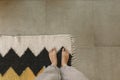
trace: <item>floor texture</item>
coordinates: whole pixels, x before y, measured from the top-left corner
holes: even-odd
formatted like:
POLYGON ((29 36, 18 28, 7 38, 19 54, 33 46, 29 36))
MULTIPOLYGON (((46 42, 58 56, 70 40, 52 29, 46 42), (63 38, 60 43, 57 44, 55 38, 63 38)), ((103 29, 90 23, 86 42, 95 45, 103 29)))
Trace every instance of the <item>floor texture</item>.
POLYGON ((120 80, 120 64, 119 66, 120 60, 120 35, 119 37, 120 31, 120 4, 119 6, 120 1, 116 0, 0 0, 0 34, 3 35, 14 35, 12 36, 19 35, 37 35, 58 34, 71 34, 75 39, 74 45, 75 47, 75 53, 73 59, 73 66, 75 67, 82 72, 91 80, 120 80))

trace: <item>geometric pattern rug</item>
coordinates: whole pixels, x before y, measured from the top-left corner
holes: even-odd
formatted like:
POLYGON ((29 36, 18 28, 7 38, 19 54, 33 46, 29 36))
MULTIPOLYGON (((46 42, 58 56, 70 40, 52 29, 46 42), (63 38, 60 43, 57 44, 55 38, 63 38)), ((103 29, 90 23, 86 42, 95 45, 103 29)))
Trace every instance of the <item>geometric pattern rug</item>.
POLYGON ((49 54, 48 52, 53 48, 55 47, 57 49, 58 65, 56 66, 61 67, 61 52, 63 47, 67 48, 70 53, 70 58, 67 64, 71 66, 71 61, 72 55, 71 57, 72 49, 72 40, 70 35, 47 35, 29 36, 6 36, 2 35, 4 36, 0 36, 0 80, 34 80, 37 75, 39 75, 43 72, 45 68, 51 64, 48 54, 49 54))

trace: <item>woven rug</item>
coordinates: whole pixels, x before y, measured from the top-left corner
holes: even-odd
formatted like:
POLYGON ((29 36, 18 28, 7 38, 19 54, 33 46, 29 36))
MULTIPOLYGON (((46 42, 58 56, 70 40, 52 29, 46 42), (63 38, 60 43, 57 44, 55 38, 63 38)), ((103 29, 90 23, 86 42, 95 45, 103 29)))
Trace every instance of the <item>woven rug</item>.
MULTIPOLYGON (((0 36, 0 80, 35 80, 35 76, 36 78, 38 74, 39 75, 43 72, 45 68, 51 64, 50 60, 48 55, 50 50, 55 47, 56 48, 58 52, 57 51, 58 63, 58 67, 61 67, 61 51, 63 47, 67 48, 70 53, 72 53, 72 43, 71 36, 69 35, 39 35, 37 36, 0 36)), ((68 65, 71 65, 71 58, 72 56, 70 54, 70 58, 68 62, 68 65)))

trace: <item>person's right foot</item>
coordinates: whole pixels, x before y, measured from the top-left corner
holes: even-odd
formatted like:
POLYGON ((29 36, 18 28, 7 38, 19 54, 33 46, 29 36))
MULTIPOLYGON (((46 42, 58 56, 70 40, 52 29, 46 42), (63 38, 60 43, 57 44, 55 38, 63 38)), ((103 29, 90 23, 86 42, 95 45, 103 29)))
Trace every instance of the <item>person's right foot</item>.
POLYGON ((62 67, 67 65, 69 58, 69 53, 67 49, 63 48, 62 51, 62 62, 61 60, 62 64, 61 62, 62 66, 62 67))
POLYGON ((53 48, 49 53, 49 57, 52 64, 53 65, 57 66, 57 52, 56 48, 53 48))

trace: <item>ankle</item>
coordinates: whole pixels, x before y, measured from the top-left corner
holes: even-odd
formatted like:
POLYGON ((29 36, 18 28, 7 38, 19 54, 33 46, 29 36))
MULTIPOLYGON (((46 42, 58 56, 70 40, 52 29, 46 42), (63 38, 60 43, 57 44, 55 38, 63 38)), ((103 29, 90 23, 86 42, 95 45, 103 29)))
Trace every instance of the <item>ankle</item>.
POLYGON ((67 64, 65 63, 61 65, 63 66, 61 67, 67 66, 67 64))
POLYGON ((57 63, 53 63, 50 65, 57 66, 57 63))

